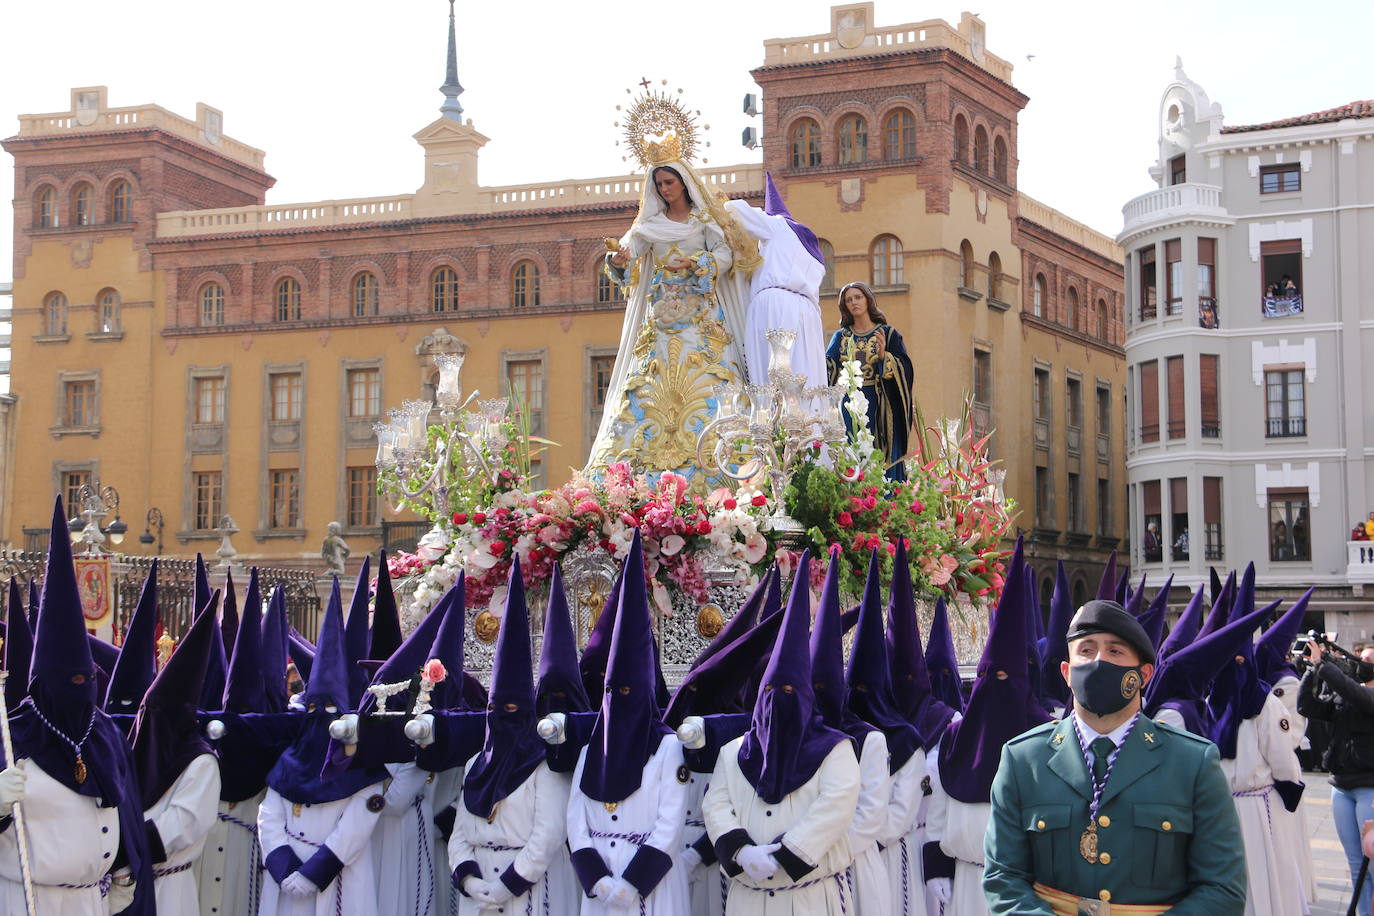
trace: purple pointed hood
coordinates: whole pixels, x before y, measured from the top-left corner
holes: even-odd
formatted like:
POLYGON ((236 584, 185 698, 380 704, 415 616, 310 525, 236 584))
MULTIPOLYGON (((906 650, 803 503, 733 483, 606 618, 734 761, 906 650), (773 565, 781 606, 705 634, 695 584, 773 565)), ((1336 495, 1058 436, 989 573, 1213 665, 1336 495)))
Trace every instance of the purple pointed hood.
POLYGON ((489 818, 497 804, 522 785, 546 757, 546 745, 536 732, 535 690, 533 681, 531 633, 524 585, 518 555, 512 563, 508 580, 507 604, 501 622, 494 654, 486 722, 486 735, 482 750, 465 772, 463 783, 463 802, 469 812, 481 818, 489 818))
POLYGON ((40 596, 38 582, 36 578, 30 578, 28 585, 28 606, 27 617, 31 634, 36 631, 37 620, 40 604, 40 596))
POLYGON ((1253 634, 1269 617, 1280 603, 1275 601, 1260 610, 1264 613, 1254 612, 1255 578, 1254 563, 1249 563, 1244 573, 1229 618, 1230 623, 1254 620, 1232 658, 1222 660, 1206 701, 1213 723, 1208 736, 1218 748, 1222 759, 1235 759, 1238 728, 1242 721, 1258 715, 1267 699, 1271 687, 1261 680, 1254 656, 1253 634))
POLYGON ((211 647, 211 629, 219 630, 215 605, 220 599, 216 591, 207 607, 201 610, 175 650, 143 696, 131 735, 134 763, 145 811, 153 807, 196 757, 214 752, 198 723, 196 697, 200 696, 211 647))
POLYGON ((1144 596, 1148 573, 1143 573, 1138 589, 1132 590, 1128 588, 1125 602, 1121 602, 1124 610, 1133 617, 1139 618, 1144 604, 1144 596))
POLYGON ((775 804, 810 780, 836 745, 847 740, 848 735, 825 725, 817 708, 810 663, 808 631, 810 616, 810 552, 805 549, 794 571, 791 593, 753 711, 750 725, 736 756, 744 777, 767 804, 775 804))
POLYGON ((370 555, 364 555, 355 583, 345 627, 345 645, 347 662, 350 708, 354 708, 361 700, 370 680, 369 673, 359 662, 375 657, 370 654, 369 588, 370 584, 370 555))
POLYGON ((237 713, 260 713, 266 711, 262 669, 262 648, 261 593, 257 567, 250 569, 249 583, 236 630, 221 707, 226 711, 237 713))
POLYGON ((198 553, 196 558, 193 612, 198 615, 207 611, 216 614, 216 625, 211 637, 207 667, 199 703, 202 710, 217 710, 221 704, 227 677, 228 661, 218 616, 218 601, 211 605, 210 598, 212 593, 206 568, 202 555, 198 553))
MULTIPOLYGON (((1157 658, 1161 646, 1166 619, 1169 599, 1174 576, 1171 574, 1162 588, 1158 591, 1148 607, 1142 612, 1136 615, 1138 621, 1150 639, 1156 653, 1157 658)), ((1141 595, 1144 591, 1144 577, 1142 577, 1141 595)))
POLYGON ((1194 592, 1188 604, 1169 634, 1163 641, 1157 654, 1157 664, 1163 664, 1174 652, 1191 644, 1198 636, 1203 614, 1203 590, 1200 585, 1194 592))
POLYGON ((1117 553, 1114 549, 1108 559, 1101 577, 1095 597, 1099 600, 1115 600, 1117 593, 1117 553))
POLYGON ((760 612, 764 605, 773 579, 778 574, 775 564, 770 566, 762 578, 736 612, 692 663, 689 670, 697 669, 712 657, 758 624, 760 612))
POLYGON ((1235 602, 1237 587, 1236 576, 1234 569, 1228 576, 1218 595, 1214 595, 1213 605, 1206 617, 1198 633, 1198 637, 1204 637, 1218 630, 1227 624, 1235 602))
POLYGON ((870 561, 846 675, 848 709, 863 721, 881 730, 887 741, 890 772, 896 773, 923 744, 922 737, 912 723, 897 710, 892 691, 892 683, 886 636, 884 632, 881 587, 881 566, 876 550, 870 553, 870 561))
POLYGON ((438 628, 427 659, 438 659, 445 667, 447 675, 443 681, 435 685, 431 694, 431 703, 435 709, 480 709, 486 700, 479 704, 465 694, 467 676, 464 667, 464 642, 467 623, 465 576, 464 589, 454 588, 445 597, 452 594, 452 599, 438 628))
POLYGON ((143 697, 156 675, 156 630, 159 614, 157 597, 158 579, 158 558, 153 558, 135 610, 126 630, 123 645, 111 672, 104 700, 105 712, 113 714, 136 714, 143 697))
POLYGON ((1072 603, 1070 586, 1064 565, 1061 559, 1057 562, 1055 583, 1052 594, 1049 619, 1044 640, 1041 646, 1041 686, 1042 694, 1048 703, 1060 707, 1067 707, 1070 702, 1070 693, 1060 671, 1060 664, 1069 658, 1066 635, 1075 610, 1072 603))
POLYGON ((600 614, 592 628, 582 652, 579 667, 586 695, 591 699, 599 700, 604 689, 611 639, 620 601, 621 578, 617 577, 600 614))
POLYGON ((1024 569, 1023 542, 1019 537, 1006 574, 1006 586, 991 619, 987 640, 963 720, 949 724, 938 752, 942 785, 952 798, 967 803, 986 803, 989 799, 992 782, 999 764, 1002 748, 1008 740, 1049 719, 1047 714, 1029 697, 1030 683, 1026 650, 1027 610, 1035 601, 1027 592, 1024 569))
POLYGON ((231 654, 237 640, 237 632, 240 622, 239 605, 231 571, 226 571, 225 582, 221 611, 222 617, 220 625, 221 629, 221 642, 227 656, 231 654))
POLYGON ((670 730, 661 720, 656 695, 656 654, 645 578, 641 536, 637 528, 620 577, 620 600, 611 637, 605 684, 599 712, 586 749, 580 786, 583 793, 600 802, 620 802, 639 789, 643 769, 670 730))
MULTIPOLYGON (((929 673, 932 695, 954 711, 962 713, 965 706, 958 661, 944 596, 940 596, 936 601, 926 648, 925 659, 929 673)), ((928 740, 938 740, 937 737, 927 736, 928 740)))
POLYGON ((288 702, 288 692, 286 676, 287 656, 287 633, 288 627, 284 589, 280 584, 272 592, 262 624, 261 655, 261 667, 263 687, 264 711, 270 713, 281 713, 286 711, 288 702))
POLYGON ((1114 600, 1124 608, 1129 601, 1130 593, 1129 583, 1131 571, 1130 565, 1126 564, 1123 568, 1116 585, 1116 594, 1114 600))
POLYGON ((1310 588, 1260 636, 1255 645, 1255 658, 1261 680, 1272 686, 1285 677, 1298 677, 1297 670, 1288 657, 1296 637, 1301 630, 1310 600, 1316 589, 1310 588))
POLYGON ((369 653, 375 659, 387 659, 400 647, 404 639, 385 552, 381 551, 379 555, 376 591, 373 606, 369 653))
POLYGON ((816 235, 810 228, 793 218, 773 180, 770 172, 765 172, 765 191, 764 212, 770 215, 776 215, 784 218, 805 250, 820 263, 824 266, 825 260, 816 235))
POLYGON ((10 710, 15 709, 27 695, 30 665, 33 649, 33 638, 25 611, 20 599, 21 591, 16 579, 11 578, 9 584, 9 597, 7 609, 7 621, 4 642, 4 663, 8 676, 6 681, 3 701, 10 710))
MULTIPOLYGON (((461 597, 465 590, 465 577, 461 572, 457 583, 439 599, 411 634, 376 670, 371 680, 371 684, 388 684, 414 679, 432 656, 431 652, 440 628, 452 607, 457 603, 461 608, 461 597)), ((389 697, 385 706, 388 711, 405 712, 413 706, 416 697, 409 691, 389 697)), ((358 707, 359 714, 371 713, 377 709, 377 700, 374 694, 366 693, 358 707)))
POLYGON ((956 711, 934 693, 924 647, 920 637, 914 590, 904 541, 897 541, 888 606, 888 627, 886 642, 893 709, 906 721, 914 724, 922 741, 922 750, 929 751, 935 744, 956 711))
POLYGON ((1217 570, 1214 566, 1209 566, 1209 576, 1210 598, 1214 604, 1220 598, 1221 592, 1223 586, 1221 578, 1217 570))
POLYGON ((327 606, 321 625, 315 655, 302 700, 308 711, 333 707, 337 711, 346 711, 353 708, 349 702, 346 645, 341 596, 338 579, 334 576, 327 606))
POLYGON ((546 608, 536 691, 536 714, 542 717, 554 712, 587 712, 592 708, 579 671, 576 641, 560 565, 555 562, 550 581, 548 602, 546 608))
POLYGON ((287 652, 291 662, 295 666, 302 681, 308 682, 311 675, 316 652, 315 645, 310 642, 292 626, 288 624, 287 635, 287 652))
POLYGON ((816 707, 825 725, 844 732, 854 740, 856 755, 860 754, 865 736, 875 728, 858 717, 846 703, 847 689, 845 675, 842 610, 839 597, 839 582, 841 571, 838 548, 832 548, 826 576, 823 584, 820 604, 813 621, 809 644, 811 675, 816 707))

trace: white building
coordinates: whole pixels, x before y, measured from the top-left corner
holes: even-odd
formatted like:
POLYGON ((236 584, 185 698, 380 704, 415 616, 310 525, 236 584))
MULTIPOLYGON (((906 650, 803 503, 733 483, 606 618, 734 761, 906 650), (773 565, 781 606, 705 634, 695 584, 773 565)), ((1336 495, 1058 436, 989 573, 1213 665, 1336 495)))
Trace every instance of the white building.
POLYGON ((1159 156, 1149 172, 1159 187, 1126 203, 1119 242, 1125 251, 1128 381, 1128 492, 1132 565, 1158 585, 1171 572, 1185 588, 1207 581, 1209 565, 1224 573, 1255 561, 1259 588, 1273 598, 1316 584, 1326 624, 1347 645, 1374 637, 1374 568, 1374 542, 1351 541, 1352 527, 1374 511, 1374 233, 1374 100, 1257 125, 1225 126, 1220 106, 1184 74, 1180 63, 1159 104, 1159 156))

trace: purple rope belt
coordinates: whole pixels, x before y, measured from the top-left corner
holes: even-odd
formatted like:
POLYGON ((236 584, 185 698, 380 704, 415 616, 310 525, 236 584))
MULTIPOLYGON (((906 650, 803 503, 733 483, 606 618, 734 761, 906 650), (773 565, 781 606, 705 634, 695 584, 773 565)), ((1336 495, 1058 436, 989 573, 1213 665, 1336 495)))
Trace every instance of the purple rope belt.
POLYGON ((236 825, 250 832, 255 836, 257 835, 257 827, 255 823, 250 823, 237 818, 231 815, 222 812, 217 814, 219 820, 236 825))
POLYGON ((903 916, 908 916, 910 911, 909 892, 910 875, 909 870, 910 865, 908 849, 906 838, 904 837, 899 840, 900 855, 902 911, 903 916))
POLYGON ((836 884, 839 893, 841 913, 844 914, 848 912, 846 901, 847 879, 847 871, 843 871, 826 875, 792 885, 773 887, 760 887, 736 882, 738 886, 754 892, 765 892, 771 894, 781 891, 794 891, 804 889, 833 880, 836 884))
POLYGON ((523 846, 518 846, 504 845, 492 843, 475 843, 471 844, 475 848, 480 848, 495 851, 518 851, 524 848, 523 846))
POLYGON ((1269 830, 1272 836, 1273 831, 1272 820, 1272 813, 1269 798, 1275 787, 1271 785, 1260 788, 1236 791, 1232 793, 1233 798, 1248 798, 1255 797, 1262 798, 1264 802, 1267 822, 1269 830))
POLYGON ((592 838, 621 839, 641 846, 645 844, 651 834, 637 834, 605 832, 594 830, 590 830, 588 835, 592 838))
POLYGON ((154 878, 160 878, 184 872, 192 868, 194 864, 193 860, 178 865, 167 867, 154 866, 152 870, 154 878))
POLYGON ((326 845, 322 842, 315 842, 305 837, 304 834, 298 834, 286 829, 285 833, 291 838, 317 848, 321 848, 326 845))
POLYGON ((113 880, 112 874, 105 874, 96 882, 82 884, 68 883, 44 884, 40 882, 34 882, 35 886, 80 890, 95 888, 99 888, 102 897, 107 896, 110 887, 113 880))

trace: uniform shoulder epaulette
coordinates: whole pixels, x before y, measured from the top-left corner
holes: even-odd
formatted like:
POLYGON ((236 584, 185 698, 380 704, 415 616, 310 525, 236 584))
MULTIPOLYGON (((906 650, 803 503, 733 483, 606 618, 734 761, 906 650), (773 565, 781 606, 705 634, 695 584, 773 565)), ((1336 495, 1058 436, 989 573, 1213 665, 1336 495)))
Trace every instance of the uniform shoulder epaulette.
POLYGON ((1152 720, 1157 731, 1165 733, 1171 736, 1187 740, 1200 745, 1206 745, 1211 743, 1209 739, 1196 735, 1189 731, 1156 720, 1152 720))
POLYGON ((1043 736, 1052 732, 1058 728, 1059 720, 1054 720, 1036 726, 1029 730, 1019 735, 1007 742, 1008 745, 1014 745, 1043 736))

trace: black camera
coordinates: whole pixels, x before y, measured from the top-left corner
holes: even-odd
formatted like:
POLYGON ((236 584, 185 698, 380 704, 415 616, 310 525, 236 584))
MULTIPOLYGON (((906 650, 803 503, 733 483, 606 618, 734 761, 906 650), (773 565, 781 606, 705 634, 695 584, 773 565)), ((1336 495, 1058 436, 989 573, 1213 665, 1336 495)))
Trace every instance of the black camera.
POLYGON ((1326 638, 1323 634, 1310 630, 1307 637, 1309 642, 1314 643, 1328 650, 1326 660, 1335 665, 1348 677, 1362 685, 1374 680, 1374 664, 1361 660, 1358 656, 1326 638))

